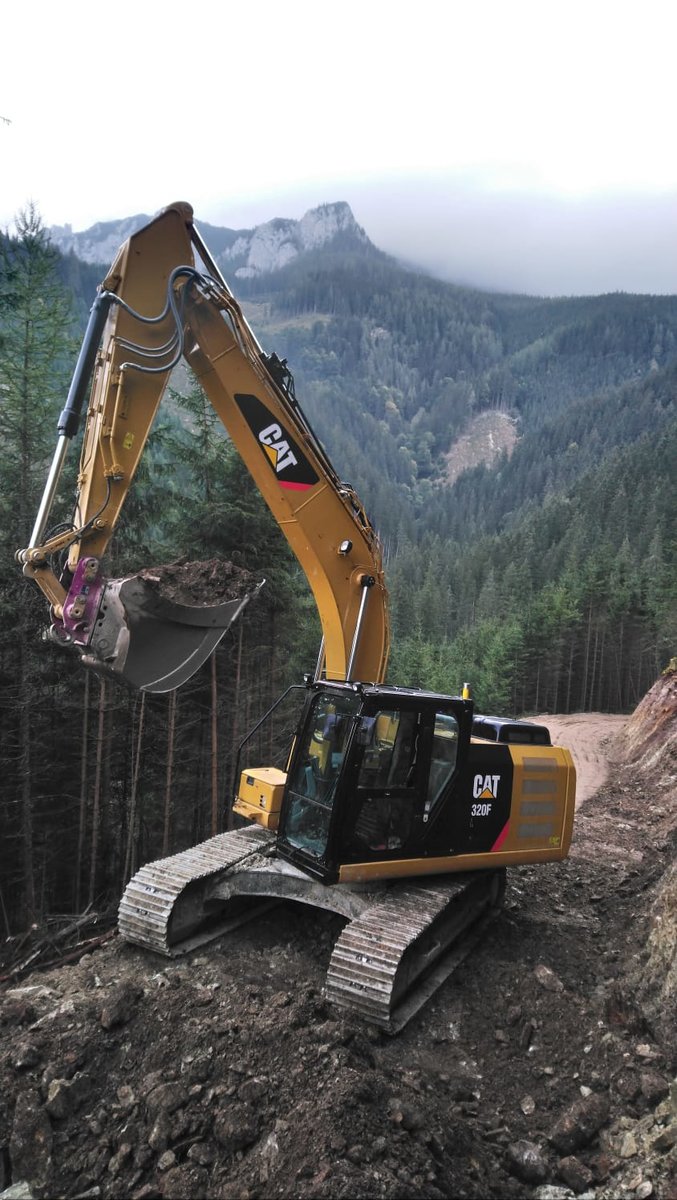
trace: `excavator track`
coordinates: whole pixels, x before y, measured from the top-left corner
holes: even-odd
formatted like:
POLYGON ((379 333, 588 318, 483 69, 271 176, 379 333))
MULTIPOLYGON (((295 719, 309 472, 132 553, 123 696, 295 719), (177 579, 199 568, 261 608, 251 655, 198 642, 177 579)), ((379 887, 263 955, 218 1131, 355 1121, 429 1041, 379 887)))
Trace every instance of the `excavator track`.
POLYGON ((501 906, 505 890, 505 870, 463 876, 427 884, 396 886, 362 915, 348 924, 337 939, 327 974, 326 997, 333 1006, 346 1009, 391 1034, 397 1034, 429 999, 477 944, 486 926, 501 906))
POLYGON ((148 864, 141 868, 128 884, 119 906, 118 921, 119 933, 125 940, 169 957, 181 954, 217 936, 254 915, 257 909, 239 917, 230 916, 221 922, 210 921, 203 902, 204 892, 210 881, 254 855, 260 854, 275 843, 273 835, 258 825, 247 829, 228 832, 214 837, 190 849, 148 864))
POLYGON ((396 1035, 430 998, 475 946, 485 927, 502 903, 505 887, 505 871, 480 872, 411 883, 385 883, 380 893, 352 893, 347 884, 326 888, 309 882, 295 868, 275 869, 275 835, 257 826, 220 835, 191 849, 144 866, 129 883, 120 904, 118 926, 123 939, 172 958, 216 938, 258 915, 263 909, 286 898, 330 908, 350 918, 335 943, 327 974, 324 994, 329 1004, 396 1035))

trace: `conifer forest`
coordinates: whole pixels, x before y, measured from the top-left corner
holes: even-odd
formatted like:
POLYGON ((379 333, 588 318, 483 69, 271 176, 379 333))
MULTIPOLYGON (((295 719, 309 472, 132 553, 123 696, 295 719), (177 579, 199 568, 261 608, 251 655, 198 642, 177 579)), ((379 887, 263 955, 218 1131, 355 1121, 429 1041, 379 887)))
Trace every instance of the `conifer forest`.
MULTIPOLYGON (((389 682, 455 694, 469 681, 479 711, 519 716, 586 711, 631 712, 677 650, 677 296, 613 295, 549 299, 475 291, 443 283, 404 267, 367 244, 362 251, 334 249, 308 253, 268 276, 230 281, 262 346, 288 360, 300 402, 338 472, 356 489, 382 539, 393 623, 389 682), (457 439, 485 412, 505 413, 517 434, 513 451, 447 481, 448 457, 457 439)), ((43 596, 21 573, 14 551, 27 545, 56 441, 56 429, 95 288, 106 272, 55 250, 38 213, 30 207, 18 217, 16 234, 0 236, 1 625, 0 932, 9 938, 48 914, 114 908, 128 879, 143 862, 177 851, 227 827, 237 765, 284 765, 300 693, 295 690, 238 754, 240 744, 283 691, 315 669, 321 628, 305 578, 200 388, 186 370, 177 369, 107 558, 109 577, 177 559, 231 561, 267 582, 193 680, 175 692, 148 697, 84 669, 76 655, 42 640, 50 616, 43 596)), ((75 446, 63 476, 58 502, 64 520, 72 507, 77 468, 75 446)))

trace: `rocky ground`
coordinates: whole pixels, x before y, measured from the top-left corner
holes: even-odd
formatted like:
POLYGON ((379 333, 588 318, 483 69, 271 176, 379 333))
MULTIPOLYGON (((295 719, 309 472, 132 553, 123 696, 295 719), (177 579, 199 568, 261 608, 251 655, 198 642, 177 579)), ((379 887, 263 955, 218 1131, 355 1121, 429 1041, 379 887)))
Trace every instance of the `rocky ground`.
POLYGON ((395 1039, 332 1014, 322 999, 323 976, 341 921, 333 916, 282 905, 219 943, 172 964, 124 944, 116 936, 78 960, 7 981, 0 998, 0 1196, 180 1198, 367 1197, 563 1198, 579 1195, 608 1200, 677 1199, 677 1056, 675 964, 675 881, 677 676, 673 672, 658 684, 648 710, 608 733, 605 747, 611 766, 606 783, 579 808, 572 856, 563 864, 517 869, 510 874, 506 905, 482 944, 409 1026, 395 1039))

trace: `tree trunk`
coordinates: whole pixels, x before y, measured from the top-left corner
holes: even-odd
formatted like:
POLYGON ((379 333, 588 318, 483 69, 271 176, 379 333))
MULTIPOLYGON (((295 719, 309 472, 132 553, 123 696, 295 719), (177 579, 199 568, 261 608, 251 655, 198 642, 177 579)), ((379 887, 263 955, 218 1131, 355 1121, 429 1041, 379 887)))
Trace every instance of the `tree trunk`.
POLYGON ((590 598, 586 635, 583 670, 583 677, 580 701, 580 709, 582 712, 586 711, 587 704, 588 676, 592 621, 592 616, 593 602, 590 598))
POLYGON ((101 785, 104 762, 104 744, 106 701, 106 681, 102 678, 99 683, 99 707, 96 752, 96 762, 93 803, 89 885, 88 902, 91 907, 94 903, 96 888, 98 843, 101 803, 101 785))
POLYGON ((599 653, 598 678, 598 688, 596 710, 603 711, 603 686, 606 680, 604 669, 604 658, 606 635, 606 625, 602 628, 601 643, 599 653))
POLYGON ((592 664, 591 679, 589 691, 589 701, 587 711, 593 711, 595 686, 597 677, 598 663, 599 631, 599 623, 597 622, 595 628, 595 633, 594 646, 592 660, 592 664))
POLYGON ((239 740, 241 695, 242 656, 243 642, 243 634, 244 622, 240 621, 239 626, 238 646, 236 659, 235 682, 232 706, 232 730, 231 753, 230 782, 226 816, 226 828, 230 830, 233 826, 233 814, 232 803, 239 782, 235 776, 237 761, 237 749, 239 740))
POLYGON ((138 839, 137 832, 137 798, 144 727, 146 695, 143 691, 141 695, 135 753, 130 796, 128 820, 128 832, 122 883, 124 887, 135 872, 136 864, 136 852, 138 839))
POLYGON ((21 802, 21 814, 24 920, 28 925, 37 918, 34 871, 33 828, 31 772, 31 753, 32 747, 31 728, 30 675, 26 659, 25 633, 21 632, 22 639, 19 658, 21 695, 19 725, 20 752, 19 763, 19 771, 21 802))
POLYGON ((574 634, 573 630, 571 634, 567 680, 567 686, 565 706, 564 711, 568 714, 571 710, 571 694, 573 671, 574 647, 574 634))
POLYGON ((76 913, 80 913, 82 864, 86 824, 87 792, 87 767, 90 679, 89 672, 85 672, 84 685, 82 728, 81 741, 79 819, 75 887, 75 903, 74 908, 76 913))

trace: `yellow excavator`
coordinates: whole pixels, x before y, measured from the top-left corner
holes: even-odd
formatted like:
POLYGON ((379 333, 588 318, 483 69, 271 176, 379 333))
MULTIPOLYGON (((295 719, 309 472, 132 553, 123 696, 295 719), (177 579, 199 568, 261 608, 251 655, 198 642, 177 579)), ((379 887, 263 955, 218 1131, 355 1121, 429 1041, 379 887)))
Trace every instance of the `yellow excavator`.
POLYGON ((575 771, 569 750, 552 745, 545 725, 476 714, 470 694, 448 695, 385 684, 389 647, 388 604, 379 539, 352 487, 340 480, 297 401, 286 361, 263 351, 194 223, 191 205, 181 202, 166 208, 122 246, 96 297, 58 429, 57 445, 28 547, 17 552, 18 561, 50 602, 52 640, 72 648, 89 665, 147 691, 162 692, 181 686, 208 657, 253 593, 216 604, 180 604, 146 573, 108 580, 101 565, 171 372, 182 358, 195 374, 305 572, 319 611, 323 637, 314 675, 306 676, 304 703, 286 768, 244 766, 233 805, 242 826, 141 869, 128 884, 119 908, 119 932, 126 940, 171 957, 219 935, 275 899, 290 899, 333 911, 347 919, 331 955, 325 988, 327 1001, 395 1034, 417 1012, 469 951, 502 901, 507 866, 562 860, 570 850, 575 798, 575 771), (45 532, 69 445, 77 432, 88 399, 72 526, 45 532), (58 577, 52 564, 67 551, 67 567, 58 577))

